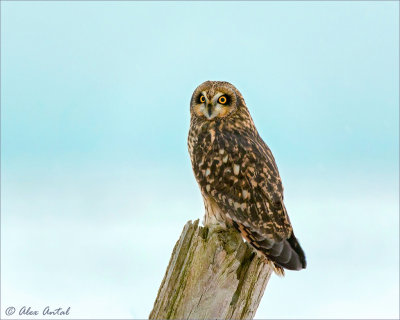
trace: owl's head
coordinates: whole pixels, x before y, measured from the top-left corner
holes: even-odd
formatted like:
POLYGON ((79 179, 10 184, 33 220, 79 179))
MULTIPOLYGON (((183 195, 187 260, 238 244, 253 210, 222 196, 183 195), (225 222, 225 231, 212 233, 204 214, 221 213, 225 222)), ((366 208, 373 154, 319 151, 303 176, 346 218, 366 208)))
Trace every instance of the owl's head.
POLYGON ((241 94, 231 83, 222 81, 206 81, 199 85, 194 92, 191 99, 191 113, 196 116, 205 120, 214 120, 228 117, 233 114, 241 108, 246 108, 244 100, 241 94))

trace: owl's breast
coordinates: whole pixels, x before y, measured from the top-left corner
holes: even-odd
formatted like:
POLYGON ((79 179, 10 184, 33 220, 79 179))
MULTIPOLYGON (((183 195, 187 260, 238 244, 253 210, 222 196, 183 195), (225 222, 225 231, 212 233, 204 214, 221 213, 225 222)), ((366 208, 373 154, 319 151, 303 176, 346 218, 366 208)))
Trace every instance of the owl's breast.
POLYGON ((206 211, 204 221, 204 225, 215 224, 226 226, 231 225, 230 219, 226 212, 216 203, 222 195, 220 187, 225 183, 224 175, 229 174, 232 170, 228 163, 229 156, 224 149, 224 144, 221 133, 213 127, 208 127, 207 130, 200 130, 194 135, 189 134, 188 143, 189 151, 191 158, 193 171, 202 193, 206 211))
POLYGON ((191 154, 192 166, 196 179, 202 190, 203 194, 214 197, 218 190, 225 188, 227 183, 235 184, 238 180, 238 176, 237 173, 238 167, 232 164, 232 161, 235 157, 235 147, 232 148, 225 134, 215 128, 210 128, 207 130, 200 131, 196 137, 191 140, 192 143, 188 143, 192 145, 191 152, 189 145, 189 150, 191 154))

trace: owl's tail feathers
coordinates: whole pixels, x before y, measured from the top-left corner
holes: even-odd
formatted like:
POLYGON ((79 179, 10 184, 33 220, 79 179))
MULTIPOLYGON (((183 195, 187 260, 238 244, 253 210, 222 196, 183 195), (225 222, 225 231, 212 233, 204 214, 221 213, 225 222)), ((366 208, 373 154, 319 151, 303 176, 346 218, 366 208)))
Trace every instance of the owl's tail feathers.
POLYGON ((280 242, 274 243, 272 247, 268 251, 268 257, 278 265, 286 269, 291 270, 300 270, 306 268, 306 262, 305 255, 296 237, 295 237, 293 232, 289 238, 280 242))
POLYGON ((252 246, 261 254, 273 262, 275 272, 282 275, 284 274, 282 268, 290 270, 300 270, 306 268, 306 262, 305 255, 297 239, 292 232, 289 238, 279 241, 275 241, 259 234, 256 232, 252 232, 244 226, 233 221, 233 225, 252 246))

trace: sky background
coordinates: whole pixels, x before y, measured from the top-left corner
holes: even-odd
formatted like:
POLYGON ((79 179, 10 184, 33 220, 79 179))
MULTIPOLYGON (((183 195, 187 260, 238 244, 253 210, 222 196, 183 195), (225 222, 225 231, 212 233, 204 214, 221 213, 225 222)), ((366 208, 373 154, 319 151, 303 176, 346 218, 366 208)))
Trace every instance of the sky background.
POLYGON ((285 186, 285 201, 295 232, 307 255, 308 268, 300 272, 287 272, 284 279, 272 275, 255 318, 399 318, 399 95, 398 2, 44 2, 1 2, 1 13, 1 317, 6 307, 28 307, 41 311, 45 306, 71 308, 71 318, 146 318, 150 312, 174 245, 186 221, 203 217, 204 210, 199 190, 192 173, 186 142, 190 116, 189 103, 193 90, 205 80, 225 80, 234 84, 243 94, 259 132, 274 153, 285 186))

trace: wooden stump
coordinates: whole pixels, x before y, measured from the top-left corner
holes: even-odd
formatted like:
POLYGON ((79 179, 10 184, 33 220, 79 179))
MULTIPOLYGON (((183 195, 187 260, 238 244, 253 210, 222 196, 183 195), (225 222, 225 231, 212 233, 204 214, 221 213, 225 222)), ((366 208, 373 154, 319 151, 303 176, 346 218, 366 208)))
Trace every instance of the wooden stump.
POLYGON ((153 310, 148 318, 153 319, 252 319, 256 311, 272 272, 272 268, 261 258, 257 256, 253 249, 246 243, 242 239, 238 232, 232 229, 222 229, 216 226, 210 228, 199 226, 199 220, 187 222, 180 237, 175 246, 163 280, 159 289, 153 310))

